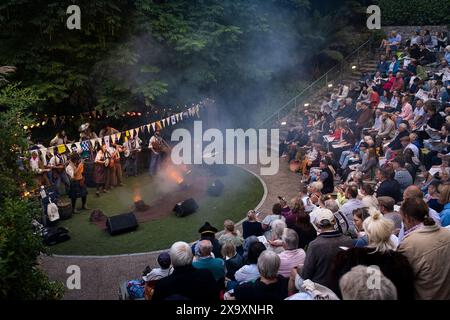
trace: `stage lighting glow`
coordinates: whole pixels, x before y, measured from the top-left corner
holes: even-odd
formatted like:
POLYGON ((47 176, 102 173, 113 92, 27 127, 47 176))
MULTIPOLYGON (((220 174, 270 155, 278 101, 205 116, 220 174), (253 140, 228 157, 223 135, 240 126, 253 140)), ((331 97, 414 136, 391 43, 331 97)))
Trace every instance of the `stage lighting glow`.
POLYGON ((351 68, 353 69, 353 70, 357 68, 354 64, 351 68))
POLYGON ((282 127, 283 126, 287 125, 287 123, 288 122, 284 121, 282 122, 281 123, 282 127))

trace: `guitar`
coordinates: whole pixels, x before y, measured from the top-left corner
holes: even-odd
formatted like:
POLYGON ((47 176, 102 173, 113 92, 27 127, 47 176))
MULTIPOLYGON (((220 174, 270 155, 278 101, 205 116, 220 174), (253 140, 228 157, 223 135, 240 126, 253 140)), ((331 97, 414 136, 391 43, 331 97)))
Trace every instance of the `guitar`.
POLYGON ((114 159, 108 151, 106 151, 105 155, 105 159, 104 166, 107 167, 113 167, 114 165, 114 159))

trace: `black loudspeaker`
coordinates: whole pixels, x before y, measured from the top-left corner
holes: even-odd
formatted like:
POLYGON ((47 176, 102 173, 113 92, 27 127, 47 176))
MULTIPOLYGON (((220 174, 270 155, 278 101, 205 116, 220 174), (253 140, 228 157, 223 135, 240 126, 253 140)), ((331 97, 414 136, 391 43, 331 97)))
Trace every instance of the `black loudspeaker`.
POLYGON ((179 217, 183 217, 191 214, 195 212, 196 212, 199 207, 195 200, 192 198, 186 200, 176 204, 173 210, 174 211, 176 216, 179 217))
POLYGON ((70 240, 69 231, 66 229, 62 227, 48 227, 43 229, 43 240, 45 245, 50 246, 63 242, 70 240))
POLYGON ((108 232, 112 235, 117 235, 136 230, 138 226, 138 223, 136 217, 133 213, 125 213, 127 214, 122 214, 107 218, 106 224, 108 232))
POLYGON ((224 185, 221 181, 217 179, 209 186, 207 191, 209 195, 214 196, 220 196, 224 188, 224 185))

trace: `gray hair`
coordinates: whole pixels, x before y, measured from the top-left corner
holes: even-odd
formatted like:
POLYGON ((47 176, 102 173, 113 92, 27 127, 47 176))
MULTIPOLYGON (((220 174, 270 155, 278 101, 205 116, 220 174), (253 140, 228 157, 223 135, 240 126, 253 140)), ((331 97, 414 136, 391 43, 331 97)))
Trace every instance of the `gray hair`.
POLYGON ((327 199, 324 204, 326 209, 328 209, 334 213, 337 213, 335 212, 339 211, 339 207, 337 203, 334 199, 327 199))
POLYGON ((297 232, 294 231, 294 230, 287 228, 283 230, 285 231, 284 232, 282 238, 283 243, 286 245, 286 249, 289 250, 293 250, 298 249, 299 238, 298 237, 297 232))
POLYGON ((269 250, 264 250, 260 255, 258 259, 257 266, 261 277, 268 279, 275 279, 277 276, 279 270, 280 264, 280 259, 278 255, 274 252, 269 250))
POLYGON ((279 219, 275 219, 271 224, 272 234, 272 238, 276 237, 277 239, 281 239, 283 235, 284 229, 286 228, 286 224, 283 220, 279 219))
POLYGON ((186 266, 192 264, 193 258, 193 254, 190 246, 185 242, 175 242, 171 247, 169 253, 171 260, 172 264, 174 268, 186 266))
POLYGON ((342 294, 343 300, 397 300, 397 290, 395 286, 380 270, 378 266, 366 266, 358 265, 342 276, 339 282, 339 286, 342 294))
POLYGON ((210 256, 213 249, 213 248, 212 244, 210 240, 201 240, 199 243, 199 251, 200 255, 204 257, 206 256, 210 256))

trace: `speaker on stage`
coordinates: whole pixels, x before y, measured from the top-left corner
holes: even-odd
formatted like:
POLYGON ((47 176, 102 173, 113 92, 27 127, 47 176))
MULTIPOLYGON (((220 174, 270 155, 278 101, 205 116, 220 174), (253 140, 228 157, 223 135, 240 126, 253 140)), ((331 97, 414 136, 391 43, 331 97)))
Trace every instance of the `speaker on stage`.
POLYGON ((224 188, 224 184, 219 180, 217 179, 209 186, 207 191, 210 196, 220 196, 224 188))
POLYGON ((196 212, 199 207, 195 200, 192 198, 185 200, 176 204, 173 210, 174 211, 176 216, 179 217, 184 217, 193 213, 196 212))
POLYGON ((126 214, 122 214, 110 217, 107 219, 106 224, 108 232, 112 235, 116 235, 136 230, 138 226, 138 223, 136 217, 133 213, 124 213, 126 214))

